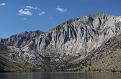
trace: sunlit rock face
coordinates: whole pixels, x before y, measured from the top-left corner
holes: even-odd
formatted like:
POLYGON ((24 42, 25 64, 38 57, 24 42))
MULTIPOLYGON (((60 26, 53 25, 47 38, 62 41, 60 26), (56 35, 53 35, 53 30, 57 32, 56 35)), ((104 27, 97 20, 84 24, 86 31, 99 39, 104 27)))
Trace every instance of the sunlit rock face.
MULTIPOLYGON (((35 60, 40 61, 40 60, 35 58, 38 56, 36 52, 38 52, 42 54, 45 54, 40 52, 45 51, 48 49, 56 49, 60 55, 61 56, 66 55, 73 56, 80 56, 82 59, 90 54, 89 52, 96 49, 100 46, 106 41, 110 39, 112 37, 120 34, 121 32, 121 17, 119 16, 113 16, 102 14, 95 14, 93 15, 85 16, 75 19, 69 20, 48 31, 48 32, 35 31, 31 32, 26 32, 16 35, 14 35, 9 38, 0 40, 1 42, 2 43, 8 46, 12 52, 13 52, 19 56, 21 56, 31 62, 31 61, 35 60)), ((63 57, 59 57, 61 58, 63 57)))
POLYGON ((120 29, 120 21, 121 17, 115 16, 110 16, 102 14, 99 14, 95 15, 86 16, 76 19, 67 21, 60 25, 59 25, 55 28, 44 34, 44 36, 39 36, 37 40, 36 38, 37 48, 39 50, 40 50, 48 48, 57 48, 58 50, 63 51, 67 54, 76 55, 81 54, 82 58, 83 57, 89 54, 87 53, 97 48, 105 41, 106 41, 113 36, 120 34, 121 30, 120 29))

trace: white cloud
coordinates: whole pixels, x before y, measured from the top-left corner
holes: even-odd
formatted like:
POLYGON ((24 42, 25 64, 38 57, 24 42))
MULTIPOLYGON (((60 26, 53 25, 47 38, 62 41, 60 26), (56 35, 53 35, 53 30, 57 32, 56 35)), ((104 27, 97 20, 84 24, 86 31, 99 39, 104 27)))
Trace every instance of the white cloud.
POLYGON ((31 9, 36 10, 40 10, 40 8, 31 6, 26 6, 26 9, 31 9))
POLYGON ((25 7, 19 10, 18 13, 19 15, 30 16, 34 14, 36 14, 40 16, 44 15, 46 12, 41 10, 40 9, 40 8, 32 6, 25 6, 25 7))
POLYGON ((41 16, 47 13, 43 11, 41 12, 37 15, 41 16))
POLYGON ((0 3, 0 6, 5 6, 7 4, 5 3, 0 3))
POLYGON ((19 11, 19 15, 31 16, 32 14, 33 13, 29 10, 25 9, 20 9, 19 11))
POLYGON ((60 12, 66 12, 68 10, 59 6, 57 6, 56 10, 60 12))

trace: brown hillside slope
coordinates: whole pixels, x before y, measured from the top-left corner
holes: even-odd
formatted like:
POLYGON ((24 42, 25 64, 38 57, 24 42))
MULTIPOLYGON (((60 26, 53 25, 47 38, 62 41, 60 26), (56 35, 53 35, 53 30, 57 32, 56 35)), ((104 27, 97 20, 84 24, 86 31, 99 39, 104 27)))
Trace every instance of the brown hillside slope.
POLYGON ((97 49, 94 51, 92 51, 91 55, 90 55, 81 61, 81 64, 82 68, 87 69, 85 70, 100 71, 121 71, 121 35, 117 35, 119 36, 116 36, 112 38, 103 44, 97 49))

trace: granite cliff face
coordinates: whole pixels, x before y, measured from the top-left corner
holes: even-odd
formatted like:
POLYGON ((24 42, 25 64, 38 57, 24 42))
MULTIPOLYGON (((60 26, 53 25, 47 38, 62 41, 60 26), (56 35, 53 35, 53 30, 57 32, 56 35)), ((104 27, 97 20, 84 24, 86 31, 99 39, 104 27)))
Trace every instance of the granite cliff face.
MULTIPOLYGON (((91 16, 86 16, 76 19, 68 21, 58 26, 54 29, 48 32, 45 36, 45 41, 47 41, 43 43, 38 46, 40 50, 43 49, 43 45, 46 49, 46 47, 50 46, 54 48, 56 48, 62 51, 63 50, 67 54, 76 55, 81 54, 82 58, 86 56, 90 51, 95 49, 101 45, 104 41, 106 41, 113 36, 114 36, 120 33, 120 26, 117 25, 120 24, 121 17, 110 16, 102 15, 89 15, 91 16)), ((40 43, 41 43, 41 40, 37 41, 40 43)), ((38 38, 41 39, 41 37, 38 38)))
POLYGON ((24 32, 20 34, 11 36, 10 38, 5 39, 1 39, 0 42, 8 47, 10 52, 10 56, 12 59, 17 58, 23 59, 25 62, 29 62, 37 66, 39 65, 39 66, 43 64, 44 65, 46 64, 41 61, 46 61, 45 58, 55 58, 51 60, 53 61, 47 61, 54 64, 51 65, 57 66, 65 62, 68 62, 67 64, 71 64, 70 62, 76 59, 77 58, 80 60, 82 60, 94 52, 90 52, 93 51, 100 47, 100 46, 111 38, 120 34, 121 34, 121 16, 113 16, 102 14, 95 14, 93 15, 85 16, 75 19, 69 20, 59 25, 55 28, 52 29, 47 32, 36 31, 30 32, 24 32), (59 63, 52 63, 55 61, 59 63))

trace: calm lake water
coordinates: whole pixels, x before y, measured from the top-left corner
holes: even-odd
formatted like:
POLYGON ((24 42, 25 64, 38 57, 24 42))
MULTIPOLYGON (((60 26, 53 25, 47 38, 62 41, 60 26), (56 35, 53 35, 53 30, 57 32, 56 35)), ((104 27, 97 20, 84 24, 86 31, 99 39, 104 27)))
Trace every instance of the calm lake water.
POLYGON ((63 73, 59 72, 55 73, 43 73, 37 72, 34 72, 30 73, 0 73, 0 79, 121 79, 121 73, 114 73, 104 72, 106 73, 100 72, 89 72, 75 73, 63 73))

